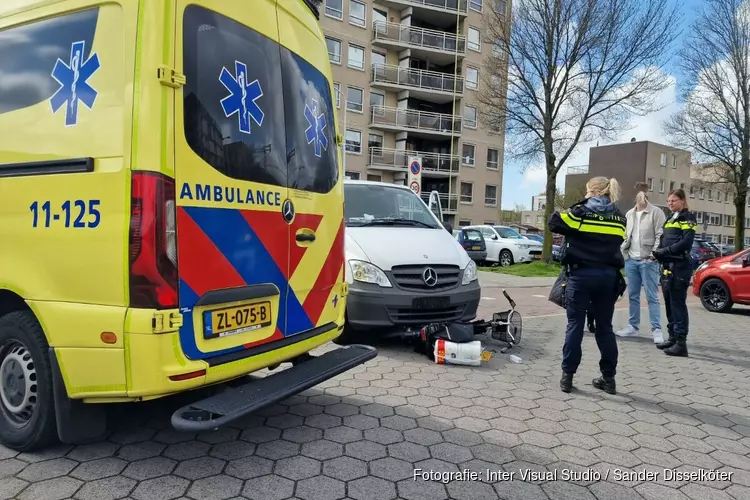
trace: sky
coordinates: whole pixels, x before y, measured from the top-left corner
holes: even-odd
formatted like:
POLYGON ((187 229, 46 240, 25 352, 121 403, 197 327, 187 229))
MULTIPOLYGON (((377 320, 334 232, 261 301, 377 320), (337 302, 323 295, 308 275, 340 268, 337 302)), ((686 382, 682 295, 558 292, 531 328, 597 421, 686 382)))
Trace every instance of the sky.
MULTIPOLYGON (((623 133, 614 141, 599 140, 599 146, 614 143, 628 142, 633 137, 639 141, 646 140, 665 144, 669 144, 661 128, 661 123, 679 108, 677 90, 676 86, 679 76, 674 60, 665 69, 673 78, 673 82, 659 97, 659 101, 664 104, 663 109, 651 114, 643 116, 636 116, 631 120, 633 127, 623 133)), ((506 159, 504 166, 503 177, 502 210, 512 210, 518 205, 523 205, 526 209, 530 209, 532 196, 542 193, 545 187, 546 172, 542 163, 536 168, 527 168, 523 173, 520 166, 506 159)), ((576 152, 570 157, 561 170, 557 180, 559 188, 563 189, 565 172, 568 167, 575 166, 587 165, 589 148, 597 145, 595 140, 593 143, 580 143, 576 152)), ((683 6, 683 23, 682 36, 685 36, 694 17, 695 11, 701 0, 682 0, 683 6)))

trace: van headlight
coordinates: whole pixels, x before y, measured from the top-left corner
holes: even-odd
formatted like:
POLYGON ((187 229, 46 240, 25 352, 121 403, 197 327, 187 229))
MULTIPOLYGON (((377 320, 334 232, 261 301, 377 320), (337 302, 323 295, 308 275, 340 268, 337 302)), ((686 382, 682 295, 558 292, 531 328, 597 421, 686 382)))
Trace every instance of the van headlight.
POLYGON ((465 269, 462 280, 462 285, 467 285, 473 281, 477 280, 477 267, 475 261, 471 260, 465 269))
POLYGON ((368 262, 354 260, 350 260, 349 263, 352 273, 353 279, 360 282, 367 283, 376 284, 382 287, 392 287, 391 283, 383 271, 376 266, 368 262))

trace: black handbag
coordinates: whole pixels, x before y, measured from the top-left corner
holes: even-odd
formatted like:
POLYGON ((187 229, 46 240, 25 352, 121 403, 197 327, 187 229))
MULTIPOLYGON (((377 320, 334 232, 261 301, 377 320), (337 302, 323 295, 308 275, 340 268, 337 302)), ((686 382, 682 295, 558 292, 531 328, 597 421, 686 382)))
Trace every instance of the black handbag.
POLYGON ((557 278, 552 287, 549 294, 548 300, 564 309, 567 307, 566 296, 566 290, 568 274, 566 266, 563 266, 558 277, 557 278))

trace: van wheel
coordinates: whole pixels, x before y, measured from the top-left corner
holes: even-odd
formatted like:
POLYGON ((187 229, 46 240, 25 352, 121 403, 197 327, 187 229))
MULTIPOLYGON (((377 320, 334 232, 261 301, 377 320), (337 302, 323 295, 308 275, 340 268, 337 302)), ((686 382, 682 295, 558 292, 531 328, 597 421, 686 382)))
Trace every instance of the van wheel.
POLYGON ((57 437, 51 370, 47 352, 48 346, 42 329, 35 317, 30 311, 20 311, 10 313, 0 318, 0 442, 17 451, 31 451, 45 447, 56 441, 57 437))
POLYGON ((500 266, 505 267, 511 266, 513 263, 513 256, 512 254, 509 250, 505 249, 500 252, 499 257, 499 262, 500 266))

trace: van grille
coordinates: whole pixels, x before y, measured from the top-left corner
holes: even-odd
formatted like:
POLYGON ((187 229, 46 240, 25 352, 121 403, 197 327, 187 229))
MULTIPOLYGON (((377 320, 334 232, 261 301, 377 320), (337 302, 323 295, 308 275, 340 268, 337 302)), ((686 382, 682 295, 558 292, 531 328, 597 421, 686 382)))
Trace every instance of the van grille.
POLYGON ((422 309, 402 308, 391 307, 387 308, 388 313, 395 325, 423 325, 433 322, 452 322, 460 319, 463 315, 466 308, 466 304, 439 309, 434 309, 426 310, 422 309))
POLYGON ((461 272, 459 266, 449 265, 404 265, 393 267, 391 272, 397 285, 402 289, 411 290, 430 291, 445 290, 457 286, 459 282, 461 272), (426 284, 423 278, 423 274, 426 268, 431 268, 437 273, 437 283, 431 287, 426 284))

